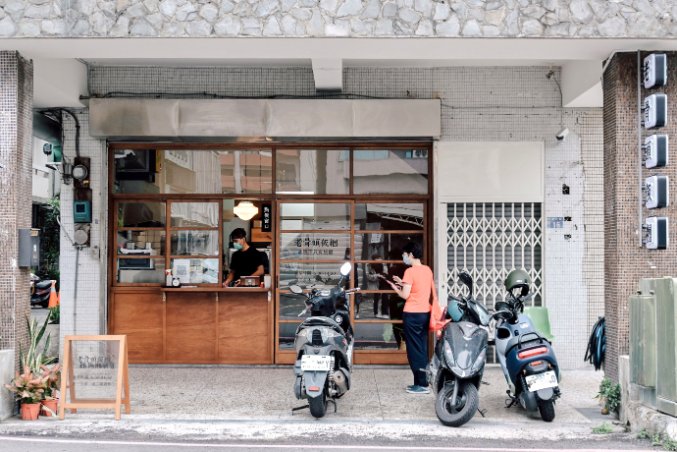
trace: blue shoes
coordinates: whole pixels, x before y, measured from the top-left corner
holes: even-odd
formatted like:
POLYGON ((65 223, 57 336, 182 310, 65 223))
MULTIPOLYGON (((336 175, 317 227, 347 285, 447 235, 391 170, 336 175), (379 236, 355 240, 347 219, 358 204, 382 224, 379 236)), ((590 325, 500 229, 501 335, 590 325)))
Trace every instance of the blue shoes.
POLYGON ((416 385, 409 385, 411 386, 407 386, 406 391, 407 393, 414 394, 429 394, 431 390, 427 387, 420 386, 416 385))

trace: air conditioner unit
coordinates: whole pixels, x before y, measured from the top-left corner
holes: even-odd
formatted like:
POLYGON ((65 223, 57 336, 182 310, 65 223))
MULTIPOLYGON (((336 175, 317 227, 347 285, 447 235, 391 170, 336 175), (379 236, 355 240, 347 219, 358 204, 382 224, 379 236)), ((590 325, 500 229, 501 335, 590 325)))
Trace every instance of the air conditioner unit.
POLYGON ((644 243, 647 249, 667 249, 669 242, 668 230, 669 228, 669 221, 667 217, 650 217, 645 219, 645 225, 643 226, 644 236, 644 243))
POLYGON ((645 164, 646 168, 664 167, 668 164, 669 158, 669 140, 668 135, 662 134, 656 134, 645 138, 643 149, 644 149, 645 164))
POLYGON ((644 58, 643 65, 643 80, 644 88, 647 89, 665 86, 667 83, 667 55, 663 53, 661 54, 651 54, 644 58))
POLYGON ((667 95, 660 93, 662 94, 653 94, 645 98, 644 101, 642 110, 643 116, 643 124, 646 129, 656 128, 665 126, 667 122, 667 95))
POLYGON ((646 201, 646 206, 648 209, 663 208, 669 206, 669 180, 668 176, 655 175, 657 176, 652 176, 645 179, 646 201))

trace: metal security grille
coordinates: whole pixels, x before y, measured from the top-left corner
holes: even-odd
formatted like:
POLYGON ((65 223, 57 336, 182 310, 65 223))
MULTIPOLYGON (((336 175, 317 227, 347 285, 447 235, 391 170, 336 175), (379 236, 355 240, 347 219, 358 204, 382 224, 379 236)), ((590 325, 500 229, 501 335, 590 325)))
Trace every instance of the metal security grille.
POLYGON ((532 282, 531 290, 533 295, 528 301, 528 305, 539 306, 543 304, 542 235, 542 203, 449 203, 447 207, 446 246, 447 252, 447 267, 444 279, 447 295, 460 294, 462 289, 458 280, 458 273, 465 270, 471 275, 475 283, 475 298, 491 310, 496 302, 505 300, 506 292, 503 282, 510 271, 517 268, 525 269, 530 275, 532 282))

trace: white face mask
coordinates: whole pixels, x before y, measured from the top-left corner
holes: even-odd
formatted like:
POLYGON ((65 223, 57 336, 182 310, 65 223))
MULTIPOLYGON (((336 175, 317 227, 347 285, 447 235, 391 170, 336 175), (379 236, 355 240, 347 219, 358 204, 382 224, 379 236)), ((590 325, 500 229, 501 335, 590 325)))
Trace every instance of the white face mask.
POLYGON ((403 253, 402 257, 405 265, 410 266, 412 265, 411 260, 407 253, 403 253))

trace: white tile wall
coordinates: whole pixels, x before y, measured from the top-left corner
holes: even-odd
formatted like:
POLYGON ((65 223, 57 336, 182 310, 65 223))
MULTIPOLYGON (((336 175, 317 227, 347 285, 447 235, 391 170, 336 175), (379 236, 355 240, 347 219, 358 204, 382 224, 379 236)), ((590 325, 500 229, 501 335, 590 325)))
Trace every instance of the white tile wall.
MULTIPOLYGON (((78 251, 72 244, 74 230, 73 213, 73 185, 62 185, 61 196, 61 216, 62 230, 60 246, 61 294, 61 310, 60 331, 62 339, 65 335, 101 334, 105 332, 105 314, 106 280, 105 247, 106 239, 105 228, 107 215, 105 190, 106 178, 105 142, 90 137, 88 131, 88 114, 86 110, 72 110, 76 115, 80 123, 80 156, 90 158, 90 177, 93 200, 90 242, 91 246, 78 251)), ((64 132, 64 155, 71 161, 76 156, 75 147, 75 123, 69 115, 63 114, 64 132)))
MULTIPOLYGON (((446 68, 347 68, 344 72, 344 93, 363 96, 409 98, 441 97, 443 141, 544 141, 546 150, 546 181, 545 216, 572 216, 572 222, 568 226, 571 239, 564 239, 564 230, 546 230, 545 270, 546 304, 549 308, 558 357, 565 368, 581 368, 589 329, 603 310, 603 240, 602 109, 560 109, 560 93, 554 82, 546 78, 549 67, 450 67, 446 68), (564 143, 558 143, 554 138, 562 122, 573 131, 564 143), (561 192, 563 182, 571 187, 571 195, 565 196, 561 192)), ((235 96, 308 96, 313 94, 313 75, 309 68, 183 68, 91 67, 89 71, 89 92, 100 95, 110 92, 145 93, 206 93, 235 96)), ((102 227, 107 219, 105 191, 105 143, 88 137, 86 111, 81 111, 81 153, 92 158, 92 176, 95 198, 93 213, 98 224, 92 224, 92 242, 102 251, 92 248, 81 251, 79 258, 77 313, 75 326, 73 320, 74 271, 75 251, 66 238, 62 239, 62 334, 105 333, 105 232, 102 227)), ((66 186, 62 191, 62 216, 67 231, 72 235, 71 192, 66 186)), ((72 120, 66 118, 66 155, 74 157, 72 120)))

